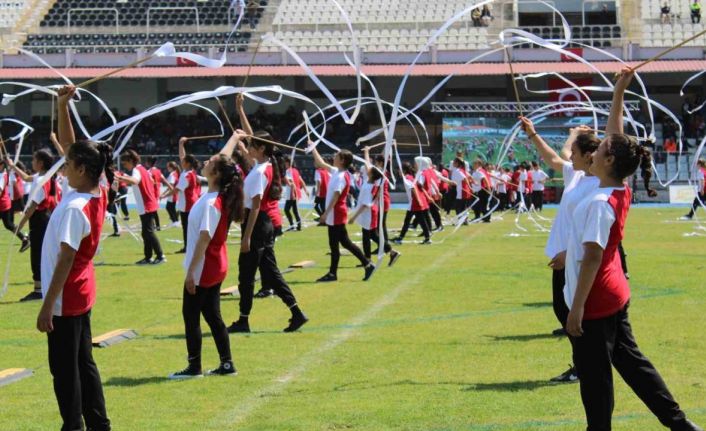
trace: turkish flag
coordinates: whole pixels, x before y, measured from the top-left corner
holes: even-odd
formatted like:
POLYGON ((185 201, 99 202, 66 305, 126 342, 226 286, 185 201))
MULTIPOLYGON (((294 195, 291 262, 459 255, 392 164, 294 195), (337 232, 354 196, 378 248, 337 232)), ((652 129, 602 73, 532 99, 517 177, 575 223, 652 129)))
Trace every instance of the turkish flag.
MULTIPOLYGON (((583 58, 583 48, 567 48, 565 50, 570 52, 579 57, 583 58)), ((567 55, 562 53, 560 57, 562 62, 576 62, 577 60, 567 55)))
MULTIPOLYGON (((588 99, 578 90, 574 88, 569 84, 559 78, 549 78, 548 83, 548 90, 556 90, 569 89, 571 90, 560 93, 550 93, 549 97, 551 102, 566 102, 587 101, 588 99)), ((571 80, 576 86, 581 87, 591 86, 593 83, 593 77, 584 77, 582 78, 572 78, 571 80)), ((558 113, 557 116, 572 116, 585 113, 578 111, 571 112, 558 113)), ((586 91, 585 92, 590 98, 590 92, 586 91)), ((570 107, 572 105, 567 103, 566 107, 570 107)))
POLYGON ((179 57, 177 57, 176 60, 176 65, 182 67, 191 67, 196 66, 198 65, 194 62, 190 60, 179 57))

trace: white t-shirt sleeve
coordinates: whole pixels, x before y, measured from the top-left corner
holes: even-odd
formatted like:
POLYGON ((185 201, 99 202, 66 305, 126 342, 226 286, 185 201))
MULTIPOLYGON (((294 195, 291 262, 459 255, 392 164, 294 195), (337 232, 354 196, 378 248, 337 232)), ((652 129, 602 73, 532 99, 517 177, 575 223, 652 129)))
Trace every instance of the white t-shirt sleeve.
POLYGON ((41 204, 45 199, 46 198, 45 194, 45 190, 43 186, 42 187, 38 187, 39 183, 39 179, 38 177, 34 177, 32 187, 32 189, 34 196, 32 197, 32 201, 37 204, 41 204), (35 190, 36 187, 36 192, 35 190))
POLYGON ((139 170, 135 168, 133 168, 131 176, 134 179, 139 183, 141 182, 141 175, 139 170))
POLYGON ((564 162, 563 165, 562 170, 564 183, 565 185, 570 183, 576 172, 573 167, 573 164, 569 162, 564 162))
POLYGON ((187 174, 186 173, 182 173, 179 178, 178 182, 176 186, 177 189, 183 192, 188 186, 187 174))
POLYGON ((346 183, 345 172, 341 173, 336 173, 336 179, 335 183, 334 192, 337 192, 342 193, 345 188, 346 183))
POLYGON ((595 201, 590 204, 587 209, 585 228, 581 239, 582 243, 597 243, 602 249, 606 248, 610 234, 611 228, 616 219, 612 208, 606 201, 595 201))
POLYGON ((314 178, 316 183, 320 183, 321 181, 321 176, 319 171, 317 169, 315 173, 315 178, 314 178))
POLYGON ((248 199, 252 199, 256 196, 264 197, 264 192, 267 185, 267 178, 264 173, 259 171, 255 171, 254 174, 256 176, 246 189, 245 193, 248 199))
POLYGON ((65 211, 62 217, 58 231, 60 243, 65 243, 73 249, 77 251, 83 238, 90 234, 91 227, 82 210, 81 209, 68 207, 65 211))
POLYGON ((221 212, 216 208, 212 205, 208 205, 206 210, 201 220, 200 231, 201 232, 207 231, 209 235, 212 239, 213 238, 217 229, 221 216, 221 212))

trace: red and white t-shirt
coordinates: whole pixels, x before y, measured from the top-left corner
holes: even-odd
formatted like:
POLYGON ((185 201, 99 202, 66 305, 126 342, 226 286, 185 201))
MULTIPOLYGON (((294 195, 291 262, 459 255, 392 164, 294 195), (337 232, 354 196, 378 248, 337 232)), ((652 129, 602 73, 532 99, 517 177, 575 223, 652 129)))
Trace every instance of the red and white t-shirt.
POLYGON ((211 239, 204 256, 195 257, 199 260, 194 273, 195 283, 200 287, 205 288, 212 287, 223 282, 226 277, 228 267, 226 242, 228 233, 228 219, 227 208, 224 208, 222 195, 218 192, 208 192, 200 197, 190 210, 188 220, 187 243, 185 258, 183 264, 184 269, 188 270, 194 258, 195 247, 201 232, 208 232, 211 239))
POLYGON ((630 297, 629 286, 623 271, 618 250, 618 246, 624 235, 624 227, 630 205, 631 191, 627 186, 614 188, 598 188, 589 194, 576 208, 573 214, 573 228, 570 233, 566 259, 564 296, 567 306, 571 308, 578 285, 578 280, 584 253, 584 243, 596 243, 604 250, 602 260, 584 308, 584 320, 595 320, 613 315, 626 305, 630 297))
POLYGON ((196 174, 192 169, 187 171, 183 171, 176 186, 178 193, 177 210, 181 212, 189 212, 194 204, 198 199, 201 193, 201 184, 196 174))
POLYGON ((10 178, 8 173, 5 171, 0 174, 0 212, 10 211, 12 204, 10 194, 11 187, 10 186, 10 178))
POLYGON ((138 213, 140 215, 156 212, 159 208, 157 198, 155 197, 154 184, 150 174, 142 165, 138 165, 133 168, 131 177, 138 182, 136 185, 132 185, 133 193, 138 213))
POLYGON ((35 174, 33 176, 31 200, 37 205, 35 209, 40 211, 49 210, 53 210, 57 205, 56 191, 57 187, 55 178, 51 178, 40 187, 39 184, 43 181, 44 177, 43 175, 35 174))
POLYGON ((330 226, 335 226, 347 223, 347 209, 346 202, 350 187, 351 182, 350 173, 346 170, 340 170, 333 168, 330 173, 331 177, 328 185, 326 199, 326 208, 328 208, 332 201, 335 193, 339 193, 338 199, 334 204, 333 208, 329 213, 326 220, 326 224, 330 226))
POLYGON ((429 209, 428 201, 422 190, 423 186, 418 183, 412 175, 405 175, 404 182, 406 191, 409 202, 408 210, 413 212, 422 211, 429 209), (412 190, 416 190, 416 195, 412 190))
POLYGON ((42 245, 41 282, 43 297, 47 294, 53 277, 62 243, 66 244, 76 251, 74 261, 61 293, 58 297, 53 310, 54 316, 76 316, 84 314, 90 310, 95 303, 96 293, 96 283, 94 269, 92 260, 98 247, 107 207, 107 197, 106 190, 102 188, 98 195, 70 191, 52 213, 47 228, 42 245))
POLYGON ((532 180, 533 184, 533 191, 544 191, 545 187, 544 183, 549 177, 543 170, 539 169, 533 169, 531 173, 532 180))
POLYGON ((455 183, 456 189, 456 200, 467 200, 471 199, 472 195, 471 189, 469 185, 468 175, 464 168, 455 168, 452 172, 451 176, 451 180, 455 183))
MULTIPOLYGON (((179 173, 175 170, 170 173, 168 177, 168 181, 172 186, 176 188, 177 185, 180 178, 179 173)), ((179 192, 177 191, 177 192, 172 194, 172 202, 178 202, 179 192)))
POLYGON ((292 184, 290 187, 289 183, 285 190, 284 196, 286 200, 299 200, 301 197, 301 192, 300 188, 301 182, 301 177, 299 171, 295 167, 291 167, 286 170, 286 177, 292 184))
POLYGON ((274 176, 273 167, 269 161, 263 163, 259 163, 252 167, 244 182, 244 207, 251 210, 253 197, 260 196, 261 200, 260 205, 260 211, 265 212, 269 217, 274 228, 282 226, 281 215, 279 209, 279 202, 270 197, 270 190, 274 176))
POLYGON ((372 184, 366 181, 361 187, 357 202, 357 207, 362 208, 356 220, 357 222, 363 229, 370 230, 376 229, 378 225, 379 208, 377 195, 380 187, 376 184, 372 184))
POLYGON ((11 200, 14 201, 22 198, 24 194, 24 182, 14 171, 9 174, 9 190, 8 190, 11 200))
POLYGON ((154 185, 154 191, 156 199, 159 201, 161 194, 161 187, 163 175, 160 169, 155 167, 153 167, 148 170, 152 176, 152 178, 154 185))
POLYGON ((317 197, 321 198, 325 198, 327 194, 327 190, 330 177, 330 173, 325 169, 320 168, 315 170, 315 181, 317 185, 317 197))

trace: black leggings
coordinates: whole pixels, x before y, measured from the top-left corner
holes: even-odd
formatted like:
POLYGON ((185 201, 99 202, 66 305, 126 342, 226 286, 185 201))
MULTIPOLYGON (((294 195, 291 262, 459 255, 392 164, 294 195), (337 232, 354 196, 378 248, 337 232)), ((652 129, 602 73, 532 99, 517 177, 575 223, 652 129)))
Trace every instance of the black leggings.
MULTIPOLYGON (((119 200, 119 204, 121 211, 124 216, 125 217, 129 217, 129 215, 126 198, 123 198, 119 200)), ((127 195, 128 191, 126 187, 121 187, 118 189, 118 193, 117 198, 120 198, 127 195)))
POLYGON ((115 202, 112 203, 107 206, 107 210, 111 215, 112 213, 112 222, 114 233, 114 234, 118 234, 119 232, 118 224, 117 219, 117 207, 115 202))
POLYGON ((29 219, 29 235, 31 247, 30 251, 31 267, 34 281, 37 282, 41 281, 41 267, 42 245, 50 216, 50 211, 46 210, 35 210, 31 217, 29 219))
POLYGON ((342 246, 349 251, 365 266, 369 265, 370 261, 365 256, 361 250, 351 241, 348 235, 345 224, 328 226, 328 232, 329 244, 331 255, 330 269, 329 273, 337 276, 337 271, 340 258, 340 250, 339 246, 342 246))
POLYGON ((565 269, 558 270, 553 270, 552 280, 553 308, 556 317, 562 327, 566 326, 569 310, 566 304, 563 291, 565 286, 565 269))
MULTIPOLYGON (((14 222, 14 213, 12 209, 7 209, 9 210, 0 212, 0 218, 3 224, 6 229, 14 234, 17 228, 14 222)), ((21 241, 25 241, 26 237, 22 232, 18 232, 16 235, 21 241)))
POLYGON ((286 200, 284 210, 290 226, 294 226, 291 212, 293 209, 294 217, 297 223, 297 227, 301 227, 301 219, 298 210, 297 200, 286 200))
POLYGON ((412 220, 413 216, 417 222, 422 229, 425 239, 430 239, 430 229, 427 223, 427 211, 409 211, 409 209, 406 213, 402 229, 399 235, 398 239, 403 239, 406 234, 412 220))
POLYGON ((53 378, 53 386, 63 423, 62 430, 82 430, 84 421, 89 430, 106 431, 111 429, 109 420, 107 416, 100 374, 92 355, 92 341, 90 315, 90 311, 84 315, 68 317, 53 316, 53 323, 54 330, 47 335, 48 345, 49 368, 53 378))
POLYGON ((532 203, 534 206, 536 210, 541 211, 543 206, 543 191, 536 190, 532 192, 532 203))
POLYGON ((433 202, 430 203, 429 212, 430 216, 434 223, 436 229, 438 229, 442 227, 442 221, 440 211, 438 206, 433 202))
POLYGON ((187 236, 188 224, 189 212, 179 212, 181 220, 181 224, 183 237, 183 248, 185 251, 187 244, 187 236))
POLYGON ((506 193, 498 193, 497 198, 498 196, 499 203, 498 210, 503 211, 507 209, 509 205, 508 200, 508 194, 506 193))
POLYGON ((173 201, 168 201, 166 204, 166 210, 168 213, 170 221, 173 223, 177 222, 180 219, 176 210, 176 203, 173 201))
POLYGON ((462 213, 469 207, 471 202, 470 200, 462 199, 456 199, 455 202, 455 210, 456 216, 457 216, 462 213))
POLYGON ((325 210, 325 197, 320 197, 316 196, 314 202, 315 202, 314 207, 315 210, 318 215, 321 216, 325 210))
MULTIPOLYGON (((372 254, 371 251, 371 241, 374 241, 379 246, 380 241, 378 231, 378 229, 366 230, 368 229, 362 229, 362 234, 363 252, 366 258, 370 260, 372 254)), ((389 253, 392 249, 387 240, 383 245, 385 253, 389 253)))
MULTIPOLYGON (((268 215, 262 211, 258 214, 250 242, 250 251, 246 253, 240 253, 238 262, 239 268, 239 288, 240 298, 239 305, 241 317, 248 317, 252 308, 256 273, 259 269, 263 285, 272 290, 290 309, 296 305, 296 298, 278 268, 274 250, 274 229, 268 215)), ((242 232, 246 231, 246 224, 242 224, 242 232)), ((243 219, 247 221, 247 216, 243 219)))
POLYGON ((156 212, 151 212, 140 215, 141 225, 141 233, 144 245, 144 254, 146 259, 151 259, 154 253, 158 259, 163 257, 163 252, 158 238, 155 232, 155 216, 156 212))
POLYGON ((184 288, 182 311, 184 323, 189 364, 201 368, 202 335, 199 315, 203 314, 204 318, 209 326, 220 357, 221 362, 231 361, 232 358, 228 333, 221 315, 220 304, 220 293, 221 283, 208 288, 197 286, 195 295, 190 294, 184 288))
POLYGON ((706 205, 706 193, 702 193, 698 195, 698 197, 694 199, 691 209, 688 216, 692 217, 698 208, 702 205, 706 205))

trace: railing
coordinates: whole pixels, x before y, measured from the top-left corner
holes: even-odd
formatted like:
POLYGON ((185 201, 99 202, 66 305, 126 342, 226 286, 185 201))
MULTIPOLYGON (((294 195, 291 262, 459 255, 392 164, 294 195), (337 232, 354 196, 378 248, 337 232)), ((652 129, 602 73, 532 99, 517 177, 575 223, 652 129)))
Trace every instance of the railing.
POLYGON ((71 21, 72 12, 82 12, 87 11, 91 12, 104 11, 115 12, 115 26, 116 30, 115 33, 119 35, 119 13, 118 9, 114 8, 72 8, 67 11, 67 30, 68 34, 72 34, 71 31, 72 28, 71 21))

